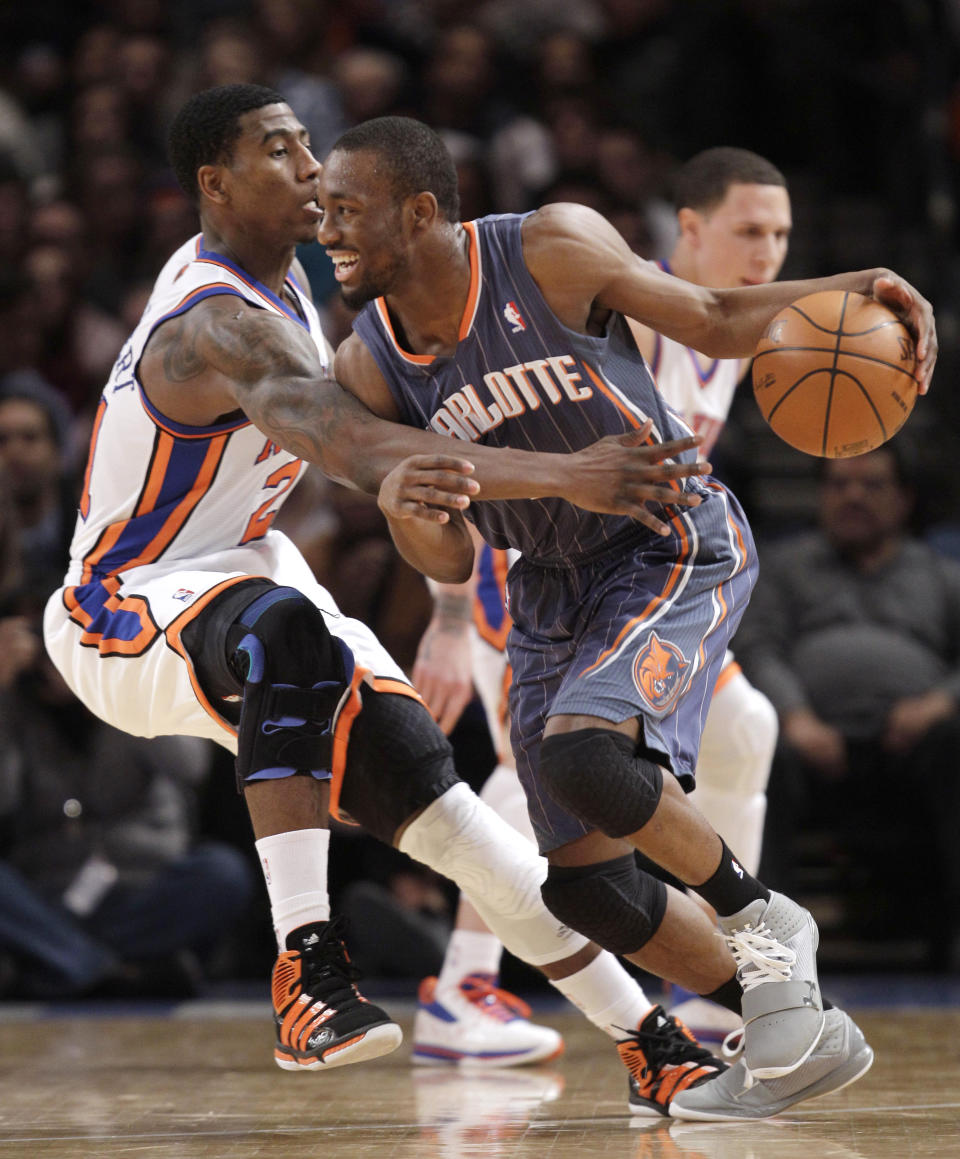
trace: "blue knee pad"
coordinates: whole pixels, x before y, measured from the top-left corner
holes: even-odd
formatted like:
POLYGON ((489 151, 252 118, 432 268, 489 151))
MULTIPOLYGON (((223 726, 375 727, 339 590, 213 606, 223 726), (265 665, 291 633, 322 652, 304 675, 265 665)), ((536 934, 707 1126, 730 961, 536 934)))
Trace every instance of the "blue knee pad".
POLYGON ((641 828, 650 820, 661 798, 664 774, 656 763, 636 754, 636 743, 623 734, 605 728, 590 728, 546 737, 540 745, 539 780, 548 795, 559 805, 585 823, 611 837, 623 837, 641 828))
POLYGON ((656 934, 666 909, 667 891, 664 883, 638 867, 632 853, 612 860, 580 867, 561 867, 550 864, 541 892, 544 903, 551 913, 565 924, 613 953, 627 955, 639 950, 656 934))
POLYGON ((248 781, 281 778, 304 772, 322 780, 330 777, 333 731, 336 712, 350 685, 354 667, 352 654, 342 642, 331 635, 318 608, 294 588, 274 587, 254 600, 239 616, 235 627, 241 630, 232 661, 246 672, 238 737, 237 780, 240 791, 248 781))

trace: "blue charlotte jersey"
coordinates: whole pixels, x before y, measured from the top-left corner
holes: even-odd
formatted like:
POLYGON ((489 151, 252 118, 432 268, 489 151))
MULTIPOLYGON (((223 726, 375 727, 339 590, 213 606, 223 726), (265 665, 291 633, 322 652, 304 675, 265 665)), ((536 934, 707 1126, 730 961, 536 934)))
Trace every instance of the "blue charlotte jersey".
MULTIPOLYGON (((523 259, 521 232, 524 215, 498 215, 464 224, 470 239, 471 287, 453 358, 413 355, 399 344, 383 298, 367 304, 355 321, 353 327, 372 353, 397 402, 402 421, 469 442, 543 452, 574 452, 607 435, 630 432, 652 418, 652 441, 661 442, 689 435, 689 429, 665 403, 639 354, 623 316, 612 314, 603 337, 590 337, 566 328, 551 311, 523 259)), ((469 512, 487 542, 498 548, 516 547, 530 560, 570 563, 591 555, 625 534, 658 537, 628 517, 591 513, 558 498, 472 503, 469 512)), ((703 491, 699 479, 686 479, 676 486, 703 491)), ((688 450, 680 458, 694 459, 697 452, 688 450)))

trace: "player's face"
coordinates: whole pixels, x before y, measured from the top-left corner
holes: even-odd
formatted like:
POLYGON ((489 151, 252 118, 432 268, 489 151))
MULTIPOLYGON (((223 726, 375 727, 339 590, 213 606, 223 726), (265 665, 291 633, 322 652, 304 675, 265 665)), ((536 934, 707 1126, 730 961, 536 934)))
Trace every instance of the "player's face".
POLYGON ((786 189, 779 186, 752 184, 732 184, 723 201, 709 212, 695 214, 698 278, 702 285, 721 288, 770 283, 776 279, 786 257, 792 222, 790 200, 786 189))
POLYGON ((232 146, 230 163, 223 167, 223 188, 228 194, 231 211, 241 220, 248 221, 259 236, 268 235, 286 244, 313 242, 320 212, 315 200, 321 167, 310 150, 308 132, 286 104, 273 104, 246 113, 240 118, 241 134, 232 146))
POLYGON ((371 151, 342 152, 334 151, 324 161, 318 200, 322 216, 317 238, 332 261, 343 299, 353 308, 396 290, 408 269, 404 230, 404 203, 399 201, 377 167, 377 158, 371 151))
POLYGON ((899 482, 894 457, 883 448, 865 455, 825 462, 821 486, 820 510, 822 526, 830 540, 839 551, 861 552, 880 545, 903 530, 909 517, 910 495, 899 482))

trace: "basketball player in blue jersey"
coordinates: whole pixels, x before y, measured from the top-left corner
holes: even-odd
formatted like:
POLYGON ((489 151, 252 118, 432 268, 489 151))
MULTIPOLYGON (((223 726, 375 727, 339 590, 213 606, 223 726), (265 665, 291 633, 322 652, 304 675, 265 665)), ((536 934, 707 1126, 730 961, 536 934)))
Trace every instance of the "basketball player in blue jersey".
MULTIPOLYGON (((721 147, 706 150, 684 163, 673 180, 679 234, 667 261, 657 262, 661 269, 697 284, 716 287, 763 284, 776 280, 785 259, 793 220, 785 177, 769 161, 745 149, 721 147)), ((512 757, 501 737, 499 701, 506 665, 504 650, 509 619, 504 606, 505 553, 485 546, 475 557, 480 574, 466 585, 435 585, 435 610, 420 646, 413 680, 445 731, 450 732, 475 687, 485 707, 501 763, 481 791, 481 797, 521 831, 527 831, 514 806, 514 796, 523 794, 512 768, 512 757)), ((714 689, 700 744, 693 801, 753 874, 758 870, 766 806, 766 792, 777 734, 777 714, 765 696, 751 686, 729 652, 714 689)), ((663 397, 702 440, 699 450, 705 460, 719 436, 749 362, 744 359, 711 359, 630 319, 631 331, 663 397)), ((475 1034, 495 1042, 502 1024, 482 1006, 462 1000, 463 980, 494 972, 500 955, 495 941, 462 901, 438 981, 431 991, 431 1007, 420 1007, 414 1029, 415 1043, 449 1039, 448 1052, 452 1054, 469 1024, 475 1034), (447 1017, 441 1021, 429 1012, 442 999, 447 1017)), ((673 986, 671 1011, 703 1042, 720 1042, 741 1024, 738 1015, 673 986)), ((526 1030, 531 1055, 542 1048, 543 1029, 528 1023, 526 1030)))
MULTIPOLYGON (((539 892, 547 867, 534 848, 487 808, 456 776, 448 743, 404 675, 365 625, 342 616, 292 543, 270 525, 309 457, 332 475, 376 490, 391 467, 414 453, 444 453, 450 440, 379 419, 329 377, 330 354, 294 251, 317 234, 319 170, 302 125, 280 95, 261 86, 231 85, 199 93, 187 102, 170 128, 170 155, 179 180, 198 207, 202 231, 173 254, 157 279, 142 318, 121 352, 99 401, 67 576, 45 611, 46 648, 71 688, 98 716, 136 735, 175 733, 212 738, 235 753, 237 776, 251 819, 279 944, 272 989, 276 1031, 275 1060, 284 1070, 320 1070, 381 1056, 400 1044, 400 1030, 384 1011, 360 997, 327 894, 328 812, 348 818, 458 883, 503 944, 546 975, 619 1045, 630 1066, 646 1066, 644 1112, 666 1115, 672 1091, 708 1080, 725 1069, 660 1011, 640 1025, 649 1008, 639 987, 622 987, 613 1001, 584 990, 578 978, 601 949, 548 913, 539 892)), ((645 515, 646 500, 691 501, 674 490, 679 479, 702 472, 697 463, 664 462, 694 445, 691 437, 649 448, 629 434, 562 457, 477 447, 476 478, 490 494, 509 499, 556 493, 581 506, 645 515)), ((457 474, 438 501, 459 506, 476 485, 457 474)), ((703 968, 678 962, 680 980, 697 985, 703 968)))
MULTIPOLYGON (((872 1052, 850 1018, 821 999, 816 970, 817 931, 811 915, 749 874, 689 801, 702 724, 720 665, 754 583, 755 562, 749 530, 733 495, 697 472, 677 481, 677 502, 641 517, 586 511, 537 487, 525 501, 470 487, 469 516, 490 544, 522 551, 510 574, 513 745, 535 831, 549 866, 542 896, 563 923, 662 976, 672 977, 680 960, 702 975, 696 991, 743 1012, 745 1055, 726 1073, 673 1096, 670 1115, 693 1118, 759 1118, 852 1082, 872 1064, 872 1052), (723 940, 699 905, 636 867, 636 848, 706 900, 720 916, 723 940)), ((629 332, 625 314, 713 357, 746 357, 774 313, 802 294, 838 287, 876 295, 899 312, 917 337, 923 390, 928 385, 936 346, 931 306, 913 288, 888 271, 876 270, 800 282, 713 291, 672 278, 636 257, 604 218, 582 206, 552 205, 533 213, 458 222, 455 168, 438 134, 408 118, 378 118, 347 131, 325 159, 318 200, 323 215, 319 231, 347 304, 362 308, 334 363, 336 379, 382 417, 448 434, 464 445, 462 454, 412 456, 390 471, 379 492, 398 547, 411 563, 441 582, 464 582, 471 570, 475 550, 462 516, 468 505, 441 497, 474 474, 476 453, 491 445, 549 452, 568 462, 599 437, 632 433, 651 444, 675 440, 687 430, 658 393, 629 332)))

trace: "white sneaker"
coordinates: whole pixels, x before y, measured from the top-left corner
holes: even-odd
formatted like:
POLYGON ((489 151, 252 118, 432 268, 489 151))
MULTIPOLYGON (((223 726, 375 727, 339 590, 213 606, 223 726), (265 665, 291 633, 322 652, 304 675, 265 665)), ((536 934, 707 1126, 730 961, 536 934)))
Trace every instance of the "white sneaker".
POLYGON ((529 1022, 530 1008, 517 997, 495 987, 489 975, 472 974, 464 977, 457 988, 438 989, 436 977, 427 977, 420 985, 413 1037, 413 1062, 424 1065, 456 1064, 469 1067, 510 1067, 553 1059, 561 1054, 564 1048, 562 1037, 552 1029, 529 1022))
POLYGON ((778 1079, 754 1081, 743 1060, 713 1080, 678 1093, 670 1103, 670 1117, 686 1120, 729 1121, 764 1119, 780 1113, 803 1101, 842 1089, 866 1073, 872 1064, 874 1055, 859 1029, 846 1013, 836 1008, 825 1011, 824 1027, 815 1048, 803 1063, 787 1076, 778 1079))
POLYGON ((744 1062, 755 1079, 769 1079, 787 1076, 805 1060, 817 1044, 824 1026, 824 1014, 817 976, 816 954, 819 931, 810 913, 784 895, 773 892, 768 902, 759 899, 736 914, 721 918, 720 925, 737 965, 737 976, 743 988, 744 1062))

